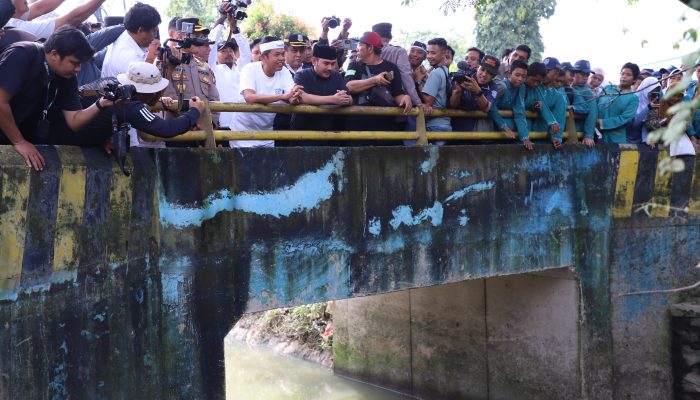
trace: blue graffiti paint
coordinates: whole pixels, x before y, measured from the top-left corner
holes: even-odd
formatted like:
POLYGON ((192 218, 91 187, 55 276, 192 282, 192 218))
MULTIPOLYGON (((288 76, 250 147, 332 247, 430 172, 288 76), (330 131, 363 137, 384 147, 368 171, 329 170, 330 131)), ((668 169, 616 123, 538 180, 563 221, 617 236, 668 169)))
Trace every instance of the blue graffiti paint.
POLYGON ((60 349, 64 351, 64 354, 67 354, 68 352, 68 347, 66 341, 64 340, 59 348, 60 349))
POLYGON ((304 238, 295 240, 286 241, 270 246, 263 243, 254 243, 251 248, 250 283, 249 294, 252 301, 248 304, 248 310, 260 310, 286 304, 296 303, 300 304, 312 302, 316 299, 324 297, 331 298, 343 298, 348 296, 348 283, 338 284, 349 280, 349 255, 355 253, 356 249, 339 239, 326 239, 304 238), (290 275, 291 270, 300 271, 290 275))
POLYGON ((344 168, 344 153, 338 151, 329 162, 317 171, 304 174, 295 184, 270 192, 232 194, 229 190, 224 189, 207 197, 202 207, 194 208, 189 208, 170 203, 160 194, 159 199, 160 222, 164 225, 169 225, 179 228, 183 228, 191 226, 201 226, 204 221, 211 219, 220 212, 230 212, 236 210, 265 216, 282 217, 288 217, 293 213, 309 211, 319 207, 322 202, 330 199, 335 189, 331 176, 337 176, 339 181, 338 190, 342 191, 342 176, 344 168))
POLYGON ((378 236, 381 232, 381 220, 377 217, 375 217, 370 220, 368 228, 368 232, 374 236, 378 236))
POLYGON ((179 294, 179 287, 184 281, 184 276, 181 274, 175 274, 163 273, 161 277, 162 289, 162 297, 165 304, 173 305, 178 304, 179 294))
POLYGON ((95 315, 93 319, 97 321, 103 322, 105 319, 105 315, 106 314, 103 313, 95 315))
POLYGON ((465 187, 465 188, 455 192, 446 199, 444 203, 449 203, 455 200, 461 199, 465 196, 470 193, 483 191, 491 189, 495 187, 495 183, 492 181, 484 182, 475 184, 465 187))
POLYGON ((548 199, 546 203, 545 210, 549 215, 556 209, 560 210, 562 214, 567 215, 571 215, 573 206, 571 200, 568 198, 567 193, 560 190, 552 191, 545 191, 550 193, 548 193, 543 196, 548 199))
POLYGON ((423 173, 427 173, 433 170, 437 163, 439 159, 439 147, 433 146, 427 149, 429 156, 428 160, 421 163, 420 168, 423 173))
POLYGON ((69 397, 69 393, 66 384, 68 376, 66 370, 65 363, 59 363, 53 370, 54 376, 53 380, 48 384, 48 388, 53 392, 51 399, 56 400, 64 399, 69 397))
POLYGON ((144 292, 141 288, 135 295, 135 298, 138 303, 139 304, 143 304, 144 298, 144 292))
POLYGON ((469 221, 469 218, 467 214, 466 209, 462 209, 460 212, 459 222, 460 226, 466 226, 469 221))
POLYGON ((400 206, 392 211, 393 218, 388 222, 394 230, 398 229, 401 225, 412 226, 416 226, 429 219, 430 219, 433 226, 438 226, 442 224, 443 214, 443 207, 441 203, 435 200, 433 207, 427 208, 421 211, 415 216, 413 215, 413 211, 411 207, 406 205, 400 206))
POLYGON ((369 243, 367 248, 370 253, 392 254, 405 249, 406 244, 402 236, 398 234, 393 234, 389 236, 389 237, 382 241, 372 241, 369 243))

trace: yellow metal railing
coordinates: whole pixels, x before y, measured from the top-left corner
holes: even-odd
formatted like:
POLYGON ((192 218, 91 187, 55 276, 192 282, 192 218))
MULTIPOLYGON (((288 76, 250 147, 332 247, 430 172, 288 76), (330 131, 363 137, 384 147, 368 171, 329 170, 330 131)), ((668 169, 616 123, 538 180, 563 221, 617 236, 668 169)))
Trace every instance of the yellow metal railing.
MULTIPOLYGON (((430 140, 511 140, 502 132, 429 132, 426 128, 426 118, 421 108, 414 108, 408 113, 404 113, 402 108, 362 106, 336 107, 332 106, 288 105, 273 105, 215 102, 206 102, 204 126, 211 127, 211 112, 244 112, 292 114, 296 113, 320 115, 362 115, 385 116, 416 116, 416 132, 398 131, 243 131, 216 130, 208 129, 201 131, 193 131, 171 138, 161 138, 141 132, 138 135, 145 141, 205 141, 205 147, 215 147, 215 141, 242 140, 416 140, 418 145, 427 145, 430 140)), ((489 118, 487 113, 479 111, 467 111, 452 109, 434 109, 430 117, 444 116, 449 117, 489 118)), ((567 117, 567 129, 563 135, 568 143, 576 143, 583 134, 576 131, 574 113, 569 111, 567 117)), ((540 140, 548 137, 547 132, 530 132, 530 139, 540 140)), ((513 115, 511 111, 499 111, 504 118, 511 118, 513 115)), ((526 118, 535 118, 539 115, 534 112, 526 112, 526 118)), ((173 111, 177 111, 177 105, 167 108, 173 111)), ((162 107, 157 107, 153 110, 162 110, 162 107)))

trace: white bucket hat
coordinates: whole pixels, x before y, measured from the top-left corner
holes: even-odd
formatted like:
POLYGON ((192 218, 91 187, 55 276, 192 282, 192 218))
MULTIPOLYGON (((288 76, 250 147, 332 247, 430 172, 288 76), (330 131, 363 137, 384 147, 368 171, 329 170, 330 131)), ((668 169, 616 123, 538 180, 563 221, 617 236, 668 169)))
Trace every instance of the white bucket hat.
POLYGON ((120 83, 124 85, 134 85, 138 93, 156 93, 166 88, 169 83, 169 81, 161 76, 159 69, 155 65, 144 62, 133 62, 129 64, 127 73, 118 74, 117 78, 120 83))

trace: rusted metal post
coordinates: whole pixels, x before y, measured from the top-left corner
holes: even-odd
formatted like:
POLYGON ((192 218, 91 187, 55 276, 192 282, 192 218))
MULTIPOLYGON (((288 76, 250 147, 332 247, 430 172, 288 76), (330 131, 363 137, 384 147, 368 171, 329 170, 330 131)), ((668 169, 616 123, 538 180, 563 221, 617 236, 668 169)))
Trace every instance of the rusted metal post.
POLYGON ((416 133, 418 137, 417 141, 417 145, 424 146, 428 145, 426 121, 423 108, 418 106, 418 115, 416 119, 416 133))
POLYGON ((205 109, 203 115, 203 129, 205 133, 205 148, 216 148, 216 143, 213 128, 212 116, 210 106, 208 100, 204 100, 205 109))

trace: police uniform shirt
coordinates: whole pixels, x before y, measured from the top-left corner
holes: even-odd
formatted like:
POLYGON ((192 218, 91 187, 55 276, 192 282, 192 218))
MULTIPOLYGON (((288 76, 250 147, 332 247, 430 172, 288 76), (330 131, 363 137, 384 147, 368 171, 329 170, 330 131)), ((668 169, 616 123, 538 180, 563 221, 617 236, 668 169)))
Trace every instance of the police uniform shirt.
MULTIPOLYGON (((215 75, 211 70, 206 62, 200 61, 193 57, 189 64, 182 64, 174 68, 169 84, 165 89, 164 96, 178 99, 179 94, 183 92, 183 99, 187 100, 195 96, 211 101, 219 101, 220 97, 216 85, 215 75)), ((212 113, 212 120, 218 125, 218 113, 212 113)), ((166 118, 172 118, 176 115, 172 113, 166 113, 166 118)))

